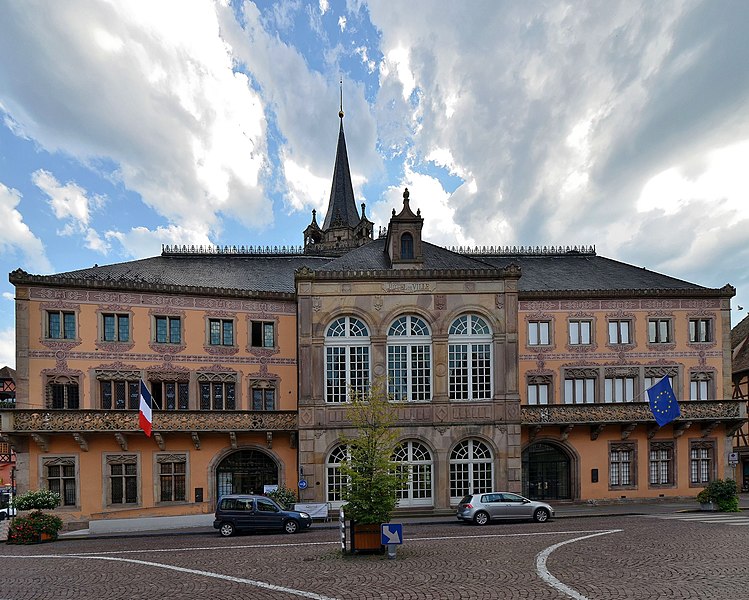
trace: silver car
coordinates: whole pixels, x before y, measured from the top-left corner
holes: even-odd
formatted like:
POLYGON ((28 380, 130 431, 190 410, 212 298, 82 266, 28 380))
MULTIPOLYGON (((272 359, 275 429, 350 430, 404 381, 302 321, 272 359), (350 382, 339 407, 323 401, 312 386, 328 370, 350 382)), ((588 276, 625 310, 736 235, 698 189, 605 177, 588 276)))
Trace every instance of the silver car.
POLYGON ((460 502, 457 508, 457 518, 464 522, 472 522, 477 525, 485 525, 491 520, 507 520, 516 519, 533 520, 537 522, 545 522, 554 516, 554 509, 547 503, 531 500, 517 494, 508 492, 491 492, 487 493, 466 495, 460 502))

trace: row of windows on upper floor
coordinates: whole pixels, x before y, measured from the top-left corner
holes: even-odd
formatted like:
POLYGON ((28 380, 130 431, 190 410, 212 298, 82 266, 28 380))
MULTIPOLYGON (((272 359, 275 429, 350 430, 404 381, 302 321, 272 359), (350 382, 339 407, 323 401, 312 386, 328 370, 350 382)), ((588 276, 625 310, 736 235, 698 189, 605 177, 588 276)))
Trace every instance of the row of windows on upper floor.
MULTIPOLYGON (((595 319, 568 319, 568 344, 577 346, 592 345, 595 339, 595 319)), ((658 318, 648 318, 648 344, 674 343, 674 323, 672 318, 658 318)), ((612 345, 627 345, 635 343, 633 332, 633 321, 629 319, 609 319, 607 323, 608 337, 608 343, 612 345)), ((529 320, 527 324, 527 346, 549 346, 553 344, 551 320, 529 320)), ((690 318, 688 324, 688 338, 690 343, 705 343, 714 341, 714 323, 712 318, 690 318)))
MULTIPOLYGON (((152 395, 154 410, 197 410, 210 411, 239 410, 243 408, 237 394, 238 386, 236 376, 228 374, 212 375, 198 375, 197 388, 197 400, 193 403, 194 389, 189 380, 145 380, 152 395)), ((97 379, 93 404, 104 410, 138 410, 140 401, 140 381, 138 373, 126 377, 111 378, 103 372, 97 379)), ((48 377, 45 390, 45 407, 51 409, 81 409, 80 379, 76 376, 61 375, 48 377)), ((259 411, 278 411, 278 381, 262 379, 250 379, 248 410, 259 411)))
POLYGON ((678 400, 683 399, 688 392, 688 400, 706 401, 718 398, 714 373, 710 371, 691 371, 689 375, 688 389, 682 395, 678 372, 678 367, 647 367, 630 367, 624 368, 629 374, 623 375, 616 372, 620 370, 616 367, 584 368, 566 368, 562 370, 562 398, 557 401, 554 397, 554 384, 552 375, 529 375, 526 384, 526 403, 530 405, 611 403, 634 402, 644 402, 648 400, 646 390, 664 378, 668 378, 678 400))
MULTIPOLYGON (((97 340, 101 342, 130 342, 132 338, 132 319, 129 313, 104 313, 99 313, 97 340)), ((45 338, 53 340, 74 340, 78 338, 76 313, 72 311, 56 310, 47 310, 44 330, 45 338)), ((149 341, 160 344, 182 344, 184 339, 184 320, 181 316, 159 315, 151 317, 151 336, 149 341)), ((212 346, 236 346, 236 320, 231 318, 217 318, 205 317, 205 344, 212 346)), ((251 347, 260 348, 272 348, 276 346, 276 323, 271 321, 250 320, 248 339, 251 347)))

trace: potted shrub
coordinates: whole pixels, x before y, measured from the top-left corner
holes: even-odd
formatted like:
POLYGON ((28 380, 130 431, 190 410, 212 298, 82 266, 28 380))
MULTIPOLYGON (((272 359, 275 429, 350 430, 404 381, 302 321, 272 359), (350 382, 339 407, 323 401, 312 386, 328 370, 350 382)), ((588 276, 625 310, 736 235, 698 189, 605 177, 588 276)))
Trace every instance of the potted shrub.
POLYGON ((701 510, 718 510, 724 512, 739 512, 738 491, 738 487, 736 483, 733 479, 718 479, 708 483, 703 490, 698 493, 697 500, 700 504, 701 510))
POLYGON ((396 409, 390 402, 383 384, 373 385, 365 396, 353 395, 349 408, 349 416, 358 434, 344 439, 349 451, 349 458, 341 464, 342 474, 348 478, 348 486, 343 490, 344 514, 351 524, 351 551, 371 550, 382 550, 380 539, 381 524, 389 521, 398 500, 397 495, 408 475, 392 461, 392 455, 398 441, 396 430, 392 428, 396 418, 396 409))
POLYGON ((43 512, 43 509, 54 509, 59 505, 61 499, 58 493, 47 490, 30 491, 15 498, 12 505, 19 511, 31 511, 27 514, 15 517, 9 527, 7 543, 14 544, 29 544, 55 540, 63 525, 62 520, 57 516, 43 512))

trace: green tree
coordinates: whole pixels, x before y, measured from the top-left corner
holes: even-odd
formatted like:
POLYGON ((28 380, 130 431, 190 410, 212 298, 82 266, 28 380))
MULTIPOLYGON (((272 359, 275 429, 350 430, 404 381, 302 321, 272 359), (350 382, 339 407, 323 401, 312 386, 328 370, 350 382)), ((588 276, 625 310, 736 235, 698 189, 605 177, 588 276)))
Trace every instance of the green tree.
POLYGON ((356 430, 356 435, 344 439, 349 451, 349 458, 341 464, 342 474, 348 478, 348 484, 341 494, 345 500, 344 513, 347 518, 361 524, 388 522, 397 502, 397 493, 407 479, 408 473, 392 461, 393 452, 398 443, 398 433, 394 426, 396 419, 396 408, 390 401, 383 383, 373 383, 368 392, 361 396, 353 394, 348 410, 349 417, 356 430))

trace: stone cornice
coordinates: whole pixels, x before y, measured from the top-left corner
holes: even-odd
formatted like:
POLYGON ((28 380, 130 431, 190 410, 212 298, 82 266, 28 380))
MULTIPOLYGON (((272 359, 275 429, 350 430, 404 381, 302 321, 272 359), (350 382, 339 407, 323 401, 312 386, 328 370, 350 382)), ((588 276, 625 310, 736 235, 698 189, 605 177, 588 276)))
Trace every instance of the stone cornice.
POLYGON ((473 269, 405 269, 352 270, 330 271, 319 271, 304 267, 295 271, 295 279, 307 281, 321 280, 328 281, 354 281, 368 280, 372 281, 387 280, 483 280, 518 279, 521 275, 520 268, 516 265, 510 265, 501 269, 485 268, 473 269))
POLYGON ((574 298, 587 299, 634 298, 730 298, 734 296, 736 291, 733 286, 727 285, 722 288, 656 289, 592 290, 552 290, 526 291, 520 290, 518 296, 520 300, 529 300, 552 299, 557 300, 574 298))
POLYGON ((51 287, 62 287, 91 290, 99 289, 172 294, 186 294, 219 297, 286 300, 295 300, 296 295, 292 292, 280 292, 245 290, 230 288, 164 284, 141 281, 118 281, 110 280, 104 281, 91 278, 81 279, 56 275, 31 275, 20 269, 10 272, 9 279, 10 283, 16 286, 23 285, 41 285, 51 287))

